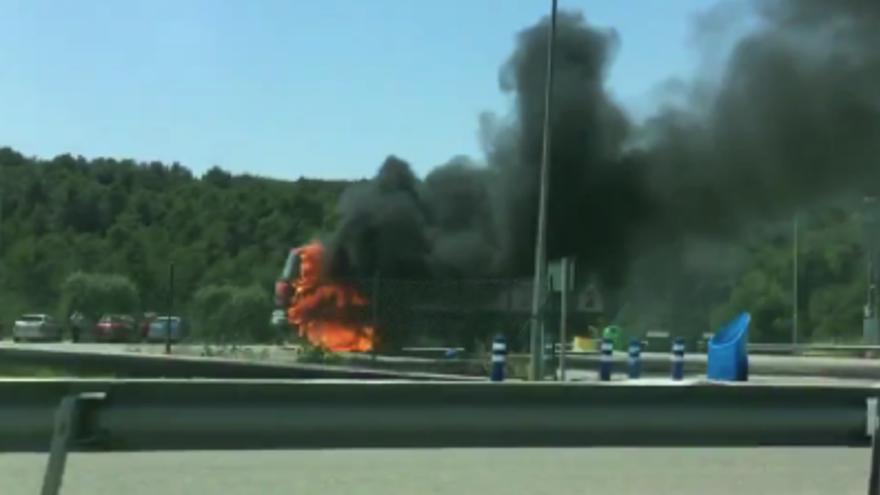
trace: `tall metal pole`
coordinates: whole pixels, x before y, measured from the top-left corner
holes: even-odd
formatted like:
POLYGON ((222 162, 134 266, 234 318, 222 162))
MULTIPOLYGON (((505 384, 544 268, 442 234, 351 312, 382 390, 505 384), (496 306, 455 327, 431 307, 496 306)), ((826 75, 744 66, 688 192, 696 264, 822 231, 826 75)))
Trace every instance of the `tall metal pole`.
POLYGON ((564 257, 561 263, 561 274, 560 329, 559 346, 560 344, 559 357, 559 380, 565 382, 567 378, 566 368, 567 340, 568 307, 570 276, 570 257, 564 257))
POLYGON ((864 213, 865 243, 867 263, 867 298, 864 310, 863 335, 862 334, 863 343, 870 345, 877 345, 880 341, 880 324, 878 324, 877 305, 877 288, 878 278, 877 255, 877 231, 880 224, 880 213, 878 209, 877 196, 865 196, 863 200, 864 204, 864 213))
POLYGON ((798 324, 798 319, 799 275, 799 234, 798 215, 795 213, 793 220, 793 283, 792 292, 793 296, 792 305, 793 310, 792 323, 792 344, 797 346, 799 333, 798 324))
POLYGON ((548 36, 543 132, 543 144, 540 174, 539 199, 535 255, 535 265, 531 312, 530 357, 529 380, 534 381, 540 381, 543 377, 543 358, 544 348, 542 307, 544 303, 547 264, 546 253, 547 209, 549 186, 549 175, 552 93, 554 65, 554 50, 558 0, 552 0, 548 36))
POLYGON ((2 228, 4 217, 4 210, 3 206, 4 198, 4 192, 2 188, 0 188, 0 283, 2 283, 4 279, 3 278, 4 273, 3 272, 4 263, 3 262, 3 235, 2 237, 3 228, 2 228))
MULTIPOLYGON (((169 266, 168 281, 168 310, 165 325, 165 353, 169 355, 171 354, 172 339, 172 322, 174 307, 174 264, 172 261, 169 266)), ((180 332, 182 329, 182 322, 176 322, 180 332)))

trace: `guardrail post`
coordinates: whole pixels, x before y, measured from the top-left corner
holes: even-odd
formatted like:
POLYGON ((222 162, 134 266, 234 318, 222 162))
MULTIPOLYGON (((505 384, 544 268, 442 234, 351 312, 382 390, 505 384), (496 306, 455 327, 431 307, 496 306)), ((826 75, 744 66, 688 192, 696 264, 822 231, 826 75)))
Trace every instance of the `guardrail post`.
POLYGON ((684 373, 684 363, 685 347, 684 340, 680 338, 676 338, 673 342, 672 347, 672 371, 671 375, 672 380, 682 380, 684 373))
POLYGON ((599 369, 599 381, 610 381, 611 379, 613 363, 613 341, 609 338, 603 338, 601 344, 601 349, 599 369))
POLYGON ((878 398, 875 397, 867 399, 866 434, 871 437, 871 453, 868 489, 868 495, 880 495, 880 416, 878 416, 878 398))
POLYGON ((642 366, 641 356, 642 344, 641 340, 638 338, 631 338, 628 349, 628 359, 629 379, 636 379, 640 378, 642 366))
POLYGON ((45 472, 41 491, 41 495, 59 495, 65 470, 67 458, 70 448, 77 444, 91 443, 95 438, 84 438, 84 434, 89 434, 89 424, 87 413, 89 407, 105 399, 105 393, 86 393, 67 396, 63 398, 56 413, 48 463, 45 472))
POLYGON ((490 378, 491 382, 503 382, 505 379, 505 374, 507 350, 506 341, 503 336, 499 335, 493 340, 492 349, 492 362, 490 378))

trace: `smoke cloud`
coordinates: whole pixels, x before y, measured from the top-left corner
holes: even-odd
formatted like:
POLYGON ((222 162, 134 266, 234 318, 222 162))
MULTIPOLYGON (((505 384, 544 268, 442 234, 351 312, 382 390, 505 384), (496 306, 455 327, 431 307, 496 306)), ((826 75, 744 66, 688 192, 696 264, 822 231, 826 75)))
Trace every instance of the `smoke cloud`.
MULTIPOLYGON (((880 184, 880 2, 875 0, 767 0, 750 3, 759 25, 736 44, 717 82, 684 84, 687 101, 661 109, 644 124, 634 125, 605 89, 605 77, 621 42, 614 31, 592 27, 580 13, 560 12, 557 26, 548 233, 548 256, 577 255, 580 264, 611 285, 624 284, 635 261, 664 247, 692 240, 712 242, 735 237, 754 223, 773 220, 842 192, 861 191, 865 184, 880 184)), ((330 276, 417 279, 441 279, 527 276, 532 273, 537 213, 539 168, 541 163, 548 18, 518 33, 515 50, 500 70, 500 90, 515 97, 515 113, 505 120, 484 116, 480 123, 485 156, 479 163, 461 157, 437 168, 420 180, 403 159, 390 155, 372 180, 351 187, 340 200, 341 225, 328 241, 326 267, 330 276)), ((703 28, 719 30, 718 14, 703 28)), ((700 31, 697 40, 711 35, 700 31)))

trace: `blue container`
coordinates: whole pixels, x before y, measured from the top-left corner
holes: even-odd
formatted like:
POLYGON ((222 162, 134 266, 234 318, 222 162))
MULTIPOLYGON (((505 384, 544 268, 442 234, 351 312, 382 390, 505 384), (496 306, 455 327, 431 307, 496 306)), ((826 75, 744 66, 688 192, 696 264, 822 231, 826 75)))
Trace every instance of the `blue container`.
POLYGON ((707 379, 721 381, 748 381, 748 330, 750 322, 750 314, 743 313, 724 325, 712 338, 708 344, 707 379))

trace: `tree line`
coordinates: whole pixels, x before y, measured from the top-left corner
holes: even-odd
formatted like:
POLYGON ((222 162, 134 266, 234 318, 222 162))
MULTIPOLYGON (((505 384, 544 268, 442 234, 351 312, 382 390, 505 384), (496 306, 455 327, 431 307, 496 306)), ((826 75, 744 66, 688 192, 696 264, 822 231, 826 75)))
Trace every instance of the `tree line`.
MULTIPOLYGON (((1 148, 0 157, 0 318, 7 325, 24 312, 42 312, 60 315, 66 310, 65 284, 74 272, 123 277, 137 290, 137 307, 145 311, 190 310, 195 296, 201 290, 205 296, 227 295, 232 287, 259 292, 269 306, 272 286, 291 247, 307 242, 333 225, 335 203, 347 182, 303 179, 283 181, 230 173, 215 166, 199 178, 181 164, 139 163, 132 160, 93 159, 64 155, 47 160, 27 157, 11 148, 1 148), (170 283, 169 266, 174 263, 173 288, 170 283)), ((269 321, 269 311, 261 319, 269 321)))
MULTIPOLYGON (((0 148, 0 320, 7 324, 24 312, 46 312, 64 318, 74 303, 84 307, 113 300, 123 309, 185 312, 208 328, 231 328, 229 321, 247 328, 250 321, 270 321, 272 285, 290 249, 333 229, 337 221, 336 200, 350 182, 301 178, 292 182, 232 173, 215 166, 200 177, 182 165, 66 155, 48 159, 28 157, 10 148, 0 148), (173 262, 175 272, 172 287, 168 271, 173 262), (101 291, 115 291, 112 297, 101 291)), ((635 328, 663 327, 678 333, 704 333, 741 310, 752 312, 757 341, 784 341, 790 338, 794 303, 794 231, 791 218, 744 232, 738 239, 714 245, 671 246, 642 261, 627 289, 616 296, 605 319, 635 328), (654 271, 671 264, 679 268, 675 276, 654 271)), ((798 213, 798 245, 797 308, 802 340, 851 340, 859 338, 866 295, 866 243, 876 235, 860 196, 852 196, 798 213)), ((257 325, 248 338, 267 339, 271 336, 257 325)), ((219 340, 241 338, 235 335, 212 335, 219 340)))

